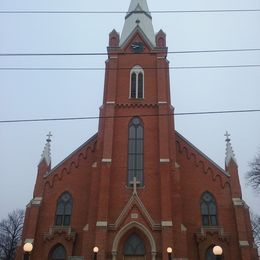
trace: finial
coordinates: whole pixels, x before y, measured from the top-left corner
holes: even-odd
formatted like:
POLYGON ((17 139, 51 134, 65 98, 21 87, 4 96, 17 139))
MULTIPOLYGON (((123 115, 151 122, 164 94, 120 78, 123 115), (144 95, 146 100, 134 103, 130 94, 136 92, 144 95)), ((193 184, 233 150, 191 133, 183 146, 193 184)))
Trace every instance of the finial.
POLYGON ((44 159, 49 167, 50 164, 51 162, 51 145, 50 147, 51 139, 52 135, 50 131, 47 135, 46 143, 42 154, 41 157, 40 164, 44 159))
POLYGON ((50 131, 47 135, 48 138, 46 139, 47 143, 50 143, 51 141, 51 137, 53 136, 50 131))
POLYGON ((227 130, 224 136, 226 136, 226 142, 230 142, 231 141, 230 136, 231 136, 228 132, 227 130))
POLYGON ((230 135, 228 132, 227 130, 224 136, 226 137, 226 157, 225 161, 226 167, 228 166, 231 160, 231 159, 236 163, 237 163, 236 160, 234 152, 232 148, 231 142, 230 135))

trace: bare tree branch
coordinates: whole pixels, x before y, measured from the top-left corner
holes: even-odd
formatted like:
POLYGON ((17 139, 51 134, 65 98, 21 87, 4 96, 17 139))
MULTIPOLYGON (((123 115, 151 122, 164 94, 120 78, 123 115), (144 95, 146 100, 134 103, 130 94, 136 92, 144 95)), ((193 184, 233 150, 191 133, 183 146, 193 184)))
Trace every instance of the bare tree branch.
POLYGON ((248 171, 246 176, 248 184, 255 190, 258 192, 260 192, 260 150, 257 155, 255 157, 249 164, 250 170, 248 171))
POLYGON ((13 260, 15 257, 15 252, 17 244, 20 240, 23 226, 24 216, 24 211, 22 210, 14 210, 13 212, 9 213, 7 218, 2 220, 0 223, 0 259, 3 260, 13 260))
POLYGON ((252 227, 253 235, 255 244, 260 248, 260 216, 257 215, 251 212, 250 215, 252 227))

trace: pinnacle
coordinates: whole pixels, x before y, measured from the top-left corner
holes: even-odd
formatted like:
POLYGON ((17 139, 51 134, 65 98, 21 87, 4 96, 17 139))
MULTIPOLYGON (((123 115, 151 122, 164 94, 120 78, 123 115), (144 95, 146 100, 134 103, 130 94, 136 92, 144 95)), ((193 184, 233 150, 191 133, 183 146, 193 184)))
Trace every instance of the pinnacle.
POLYGON ((48 135, 47 133, 46 145, 45 143, 44 149, 42 153, 40 163, 41 163, 44 159, 47 164, 49 166, 51 162, 51 147, 50 145, 51 141, 51 137, 52 135, 50 131, 48 135))
POLYGON ((225 133, 226 139, 226 156, 225 161, 226 167, 228 166, 232 159, 235 163, 237 163, 233 149, 231 143, 230 135, 226 130, 226 135, 225 133))

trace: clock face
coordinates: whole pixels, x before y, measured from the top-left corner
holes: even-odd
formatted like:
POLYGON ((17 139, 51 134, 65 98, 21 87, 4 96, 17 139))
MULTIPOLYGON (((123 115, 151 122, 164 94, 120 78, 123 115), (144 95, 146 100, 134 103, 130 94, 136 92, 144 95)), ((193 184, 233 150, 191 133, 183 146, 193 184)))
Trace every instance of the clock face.
POLYGON ((144 44, 141 42, 134 42, 131 44, 131 48, 134 53, 140 53, 144 51, 144 44))

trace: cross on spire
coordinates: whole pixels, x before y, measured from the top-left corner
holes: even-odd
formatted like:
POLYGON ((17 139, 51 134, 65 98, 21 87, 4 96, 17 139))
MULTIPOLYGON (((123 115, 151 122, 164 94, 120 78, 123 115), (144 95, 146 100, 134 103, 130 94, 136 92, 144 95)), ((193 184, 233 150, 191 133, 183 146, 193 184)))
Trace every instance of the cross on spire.
POLYGON ((231 138, 230 140, 230 136, 231 136, 228 132, 227 130, 224 136, 226 136, 226 142, 230 142, 231 138))
POLYGON ((49 144, 51 141, 51 137, 53 136, 50 131, 47 135, 47 139, 46 140, 49 144))

